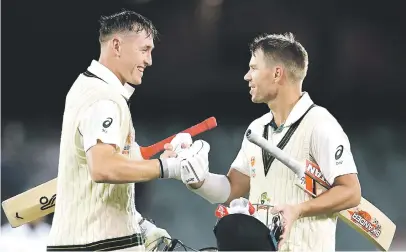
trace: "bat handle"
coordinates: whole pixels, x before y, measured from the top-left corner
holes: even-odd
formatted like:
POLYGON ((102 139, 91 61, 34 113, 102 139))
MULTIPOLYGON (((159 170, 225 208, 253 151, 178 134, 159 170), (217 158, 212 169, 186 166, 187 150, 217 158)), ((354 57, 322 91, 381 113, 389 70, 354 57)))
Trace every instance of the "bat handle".
POLYGON ((270 143, 264 138, 252 132, 251 129, 247 129, 246 136, 248 140, 268 152, 278 160, 282 163, 288 167, 300 178, 304 177, 305 173, 305 167, 299 162, 291 157, 286 153, 284 152, 279 148, 275 146, 274 146, 270 143))
MULTIPOLYGON (((182 131, 181 133, 189 133, 192 137, 202 133, 216 127, 217 126, 217 122, 215 117, 211 117, 189 128, 182 131)), ((145 147, 141 147, 141 153, 144 159, 148 159, 155 155, 156 154, 164 150, 164 146, 166 143, 170 143, 175 136, 177 134, 167 137, 167 138, 152 145, 145 147)))

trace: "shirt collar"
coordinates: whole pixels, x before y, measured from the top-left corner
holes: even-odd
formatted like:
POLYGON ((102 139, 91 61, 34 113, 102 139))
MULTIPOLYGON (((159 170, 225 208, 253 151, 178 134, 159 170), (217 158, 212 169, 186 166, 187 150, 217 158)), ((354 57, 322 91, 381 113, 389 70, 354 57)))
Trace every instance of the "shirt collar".
MULTIPOLYGON (((295 105, 289 115, 286 121, 283 125, 284 127, 292 125, 294 123, 302 117, 310 107, 314 103, 307 92, 302 92, 302 95, 298 102, 295 105)), ((268 123, 272 124, 273 120, 273 115, 271 111, 269 114, 268 120, 266 120, 265 124, 269 124, 268 123)))
POLYGON ((129 100, 135 90, 134 87, 127 83, 123 85, 116 75, 109 69, 96 60, 92 60, 91 65, 86 69, 109 84, 116 90, 127 100, 129 100))

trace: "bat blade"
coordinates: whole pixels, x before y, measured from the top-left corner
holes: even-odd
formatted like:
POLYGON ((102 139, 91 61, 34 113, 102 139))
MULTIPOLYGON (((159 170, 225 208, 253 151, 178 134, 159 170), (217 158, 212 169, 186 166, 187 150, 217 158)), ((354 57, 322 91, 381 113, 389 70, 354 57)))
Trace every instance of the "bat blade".
POLYGON ((2 207, 5 214, 9 222, 12 227, 17 227, 27 223, 31 222, 49 214, 54 212, 56 197, 57 178, 49 181, 31 189, 15 196, 2 202, 2 207))
MULTIPOLYGON (((370 202, 364 198, 361 198, 360 204, 356 207, 341 211, 337 214, 339 219, 361 234, 382 251, 388 251, 392 242, 396 229, 396 225, 381 211, 370 202)), ((313 180, 306 172, 306 178, 304 183, 300 179, 296 185, 313 197, 317 197, 326 190, 323 186, 318 186, 320 182, 313 180)))
POLYGON ((359 206, 350 209, 344 210, 339 213, 339 218, 354 229, 360 233, 382 251, 388 251, 391 245, 396 229, 396 225, 382 212, 366 199, 362 198, 359 206))
MULTIPOLYGON (((381 211, 367 200, 362 197, 360 204, 356 207, 338 212, 338 217, 347 224, 365 237, 370 241, 378 248, 383 251, 388 251, 392 242, 396 229, 396 225, 381 211)), ((324 177, 318 165, 307 160, 303 163, 299 162, 277 147, 268 142, 266 139, 248 130, 246 136, 248 140, 268 152, 294 172, 298 177, 298 181, 296 185, 313 197, 316 197, 327 190, 331 187, 324 177)))
MULTIPOLYGON (((57 178, 56 178, 24 192, 8 199, 2 202, 2 208, 10 224, 14 228, 36 220, 54 212, 55 206, 57 187, 57 178)), ((182 131, 191 134, 192 137, 212 129, 217 126, 216 117, 211 117, 189 128, 182 131)), ((164 144, 169 142, 177 135, 175 134, 155 144, 145 147, 141 147, 141 152, 144 159, 148 159, 160 152, 164 150, 164 144)))

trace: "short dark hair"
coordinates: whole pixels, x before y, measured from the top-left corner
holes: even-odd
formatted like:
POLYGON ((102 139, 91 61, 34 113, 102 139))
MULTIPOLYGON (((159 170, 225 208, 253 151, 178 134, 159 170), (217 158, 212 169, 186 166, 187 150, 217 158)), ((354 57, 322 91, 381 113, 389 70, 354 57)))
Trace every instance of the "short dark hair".
POLYGON ((146 31, 147 36, 152 36, 153 40, 157 38, 158 34, 157 30, 150 20, 140 14, 133 11, 125 10, 121 10, 123 11, 107 16, 102 16, 99 21, 100 25, 99 34, 99 39, 100 43, 105 42, 106 38, 114 33, 119 32, 129 32, 133 31, 137 32, 146 31))
POLYGON ((290 73, 291 77, 299 80, 303 80, 307 74, 308 64, 308 56, 307 52, 303 46, 297 41, 292 33, 278 34, 265 34, 267 33, 256 36, 249 46, 251 54, 254 55, 258 50, 262 50, 265 56, 270 58, 274 61, 283 63, 288 69, 290 73))

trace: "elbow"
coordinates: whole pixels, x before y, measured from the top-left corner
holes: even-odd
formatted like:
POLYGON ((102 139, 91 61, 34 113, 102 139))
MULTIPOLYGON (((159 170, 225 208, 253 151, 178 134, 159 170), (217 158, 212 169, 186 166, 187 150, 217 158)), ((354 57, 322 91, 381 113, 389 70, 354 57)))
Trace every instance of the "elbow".
POLYGON ((108 180, 107 176, 105 176, 101 174, 96 174, 98 175, 92 175, 91 177, 93 182, 98 183, 105 183, 107 180, 108 182, 108 180))
POLYGON ((106 170, 101 166, 95 166, 90 169, 90 176, 93 182, 98 183, 106 183, 106 181, 109 181, 109 175, 106 170))
POLYGON ((115 153, 113 147, 109 145, 103 144, 97 144, 91 148, 87 151, 86 155, 88 170, 89 175, 93 182, 98 183, 105 183, 111 179, 114 175, 114 169, 111 169, 111 167, 115 167, 115 160, 113 159, 114 155, 111 153, 115 153))

